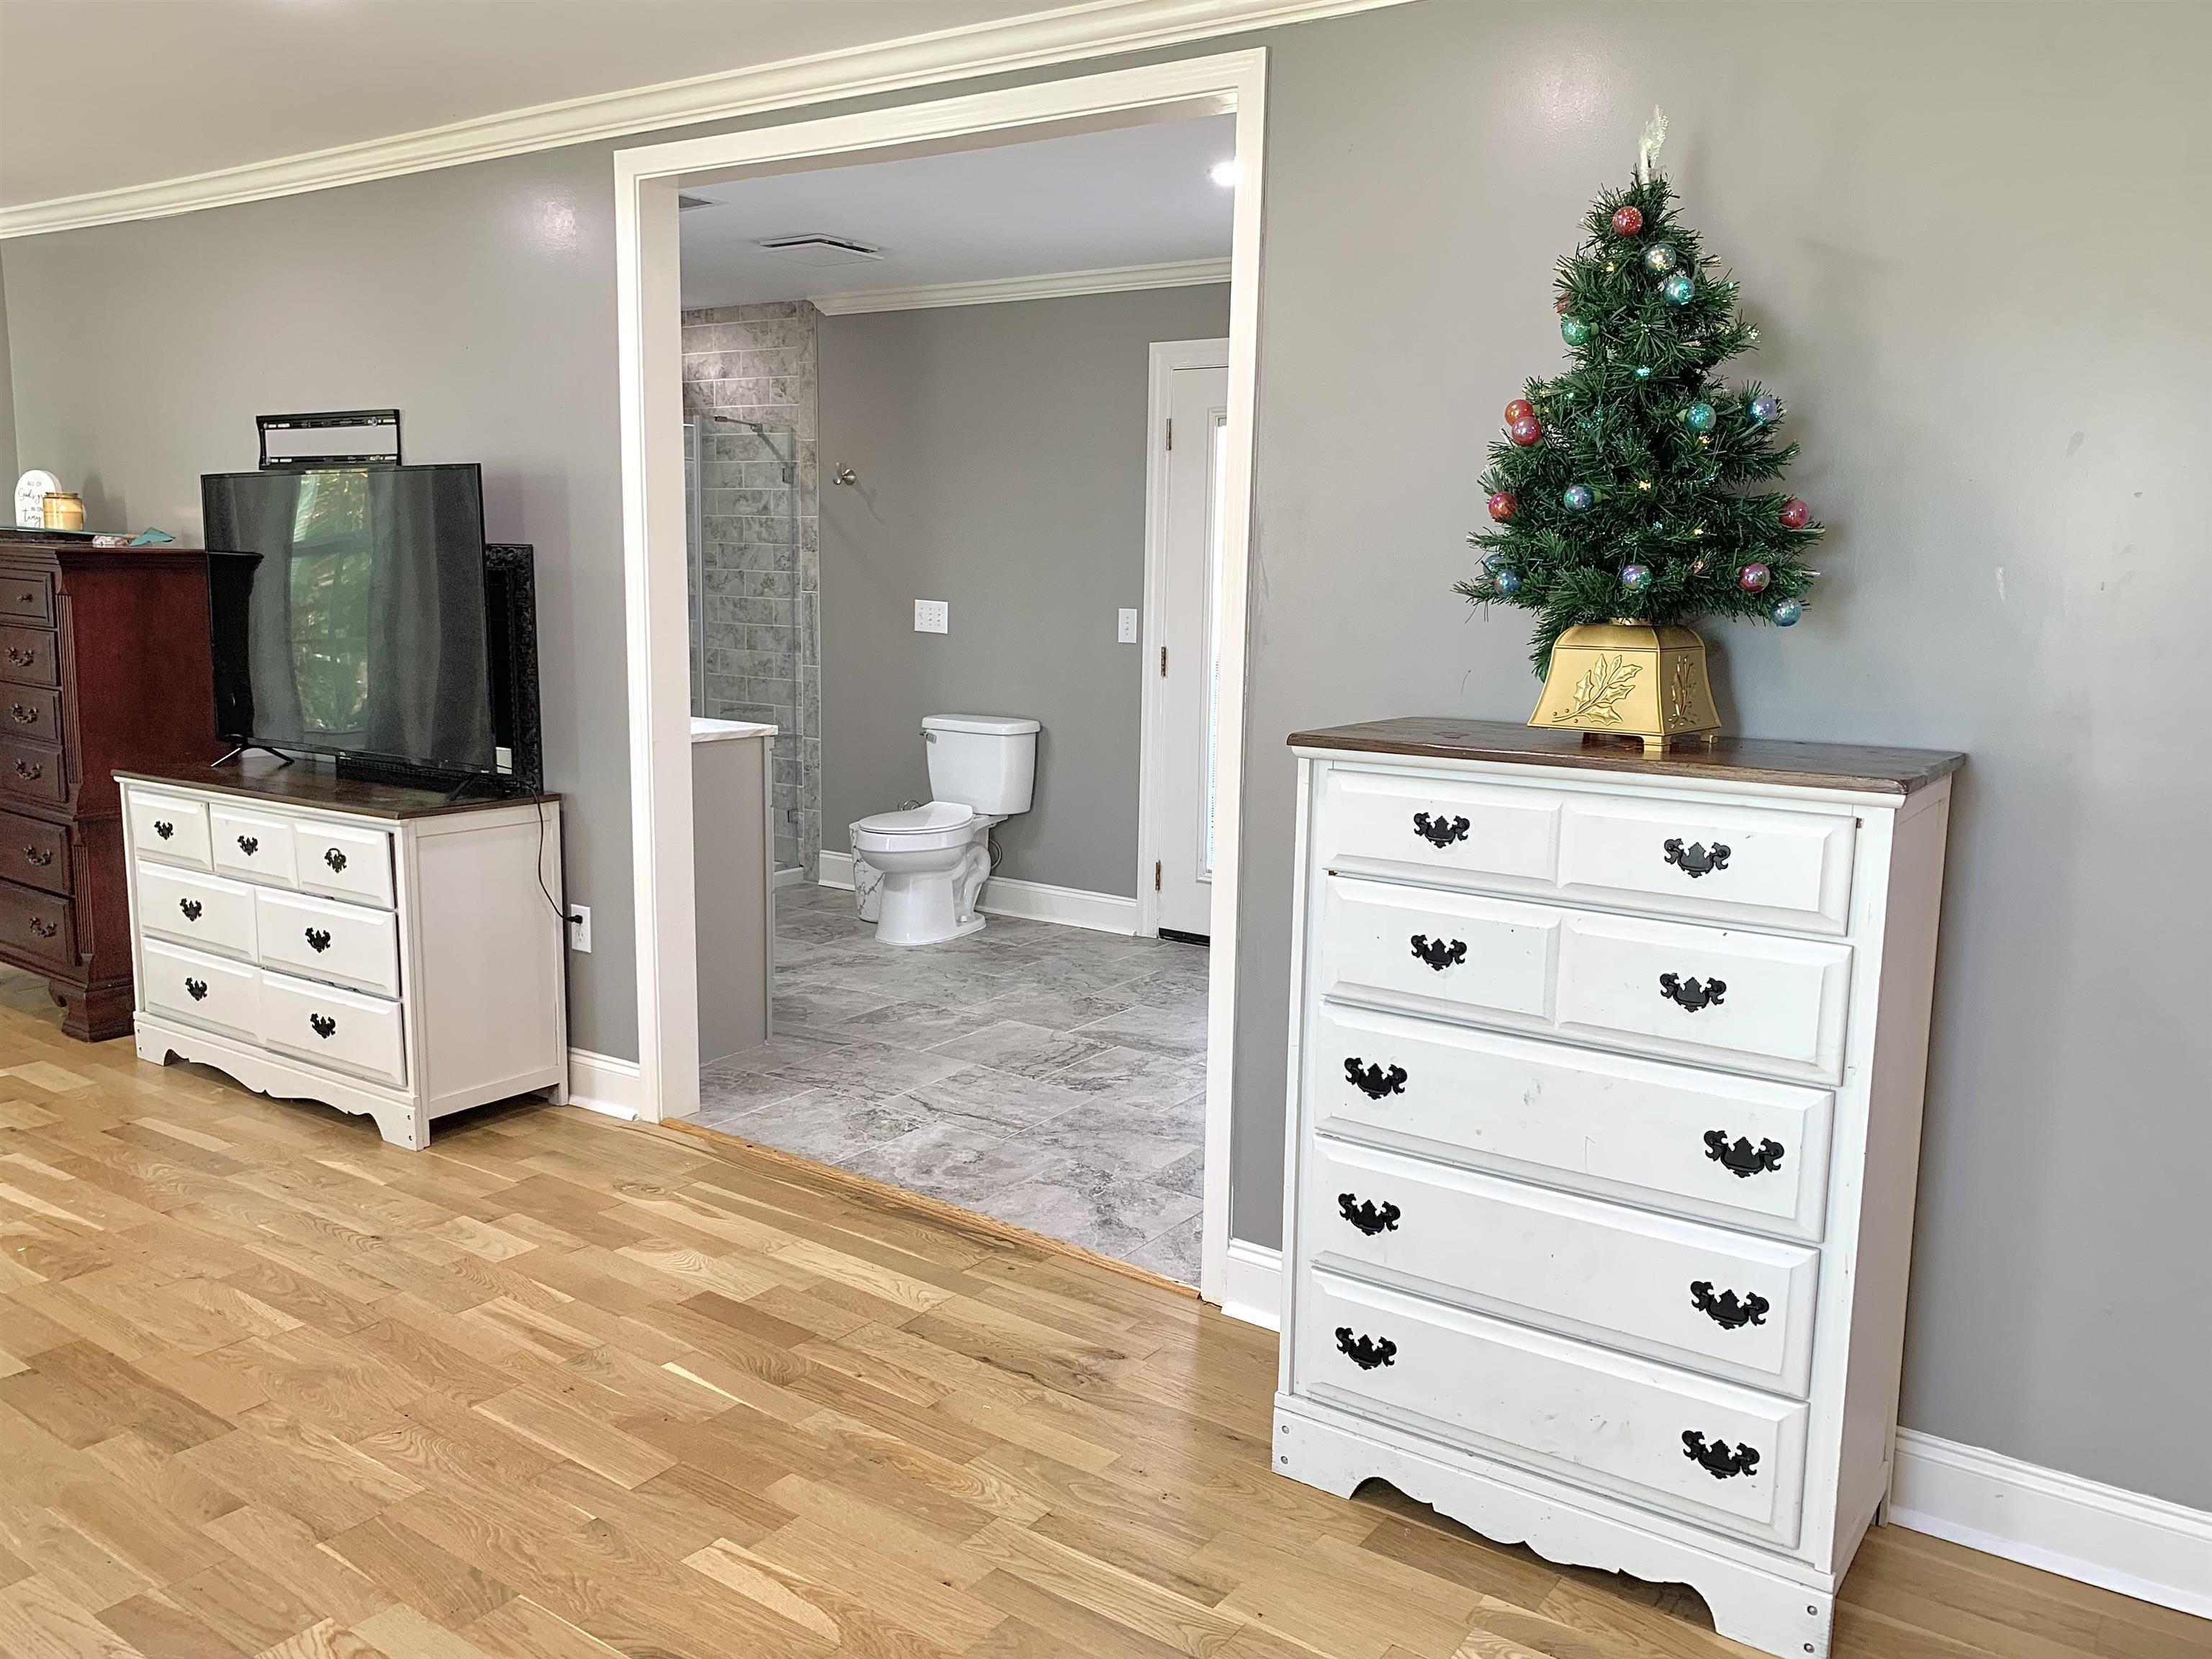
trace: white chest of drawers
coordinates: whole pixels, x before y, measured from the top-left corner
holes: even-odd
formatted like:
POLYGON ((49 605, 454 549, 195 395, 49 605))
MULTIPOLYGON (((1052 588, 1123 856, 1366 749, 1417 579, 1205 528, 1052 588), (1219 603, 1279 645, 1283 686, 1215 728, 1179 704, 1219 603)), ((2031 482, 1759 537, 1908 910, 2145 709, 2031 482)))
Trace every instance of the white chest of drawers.
POLYGON ((1278 1472, 1345 1495, 1378 1477, 1488 1535, 1568 1562, 1696 1587, 1723 1633, 1774 1654, 1826 1659, 1836 1589, 1888 1489, 1953 755, 1747 742, 1658 757, 1505 726, 1410 719, 1300 734, 1283 1336, 1273 1444, 1278 1472))
POLYGON ((193 775, 121 774, 140 1056, 162 1064, 173 1056, 206 1063, 263 1094, 317 1101, 373 1117, 385 1140, 418 1150, 427 1145, 431 1121, 452 1112, 544 1088, 565 1099, 567 1073, 559 799, 449 801, 434 793, 353 782, 304 765, 295 771, 250 758, 246 770, 193 775))

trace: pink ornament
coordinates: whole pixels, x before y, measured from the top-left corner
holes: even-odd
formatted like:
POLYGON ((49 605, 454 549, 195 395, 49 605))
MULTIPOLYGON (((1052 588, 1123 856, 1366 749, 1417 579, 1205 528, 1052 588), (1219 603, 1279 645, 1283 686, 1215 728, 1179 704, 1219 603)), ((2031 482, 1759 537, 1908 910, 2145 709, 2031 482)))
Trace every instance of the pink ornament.
POLYGON ((1611 217, 1611 224, 1615 234, 1624 237, 1634 236, 1641 230, 1644 222, 1640 210, 1632 205, 1624 205, 1614 211, 1611 217))
POLYGON ((1525 447, 1532 446, 1540 441, 1542 434, 1542 427, 1532 413, 1513 420, 1507 428, 1510 438, 1516 446, 1525 447))
POLYGON ((1783 526, 1794 530, 1804 527, 1809 520, 1810 514, 1808 504, 1802 499, 1793 497, 1786 501, 1779 513, 1779 521, 1783 526))
POLYGON ((1486 504, 1489 514, 1493 520, 1501 523, 1510 520, 1517 508, 1517 498, 1512 491, 1502 490, 1489 495, 1486 504))
POLYGON ((1506 405, 1504 411, 1504 420, 1510 425, 1522 419, 1533 416, 1534 411, 1530 403, 1523 398, 1516 398, 1506 405))
POLYGON ((1741 567, 1737 576, 1737 585, 1747 593, 1755 595, 1764 591, 1769 584, 1771 574, 1765 565, 1755 562, 1741 567))

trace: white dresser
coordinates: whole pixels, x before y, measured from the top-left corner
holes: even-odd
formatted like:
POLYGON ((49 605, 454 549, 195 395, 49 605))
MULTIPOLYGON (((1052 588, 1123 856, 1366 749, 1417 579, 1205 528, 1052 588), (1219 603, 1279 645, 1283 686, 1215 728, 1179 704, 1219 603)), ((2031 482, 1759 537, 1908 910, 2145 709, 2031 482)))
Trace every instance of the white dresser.
POLYGON ((1299 734, 1298 829, 1282 1355, 1273 1445, 1278 1472, 1344 1495, 1376 1476, 1486 1534, 1559 1560, 1694 1586, 1723 1633, 1777 1655, 1826 1656, 1835 1590, 1888 1488, 1953 754, 1747 741, 1651 757, 1509 725, 1408 719, 1299 734))
POLYGON ((140 1057, 162 1064, 173 1056, 209 1064, 257 1091, 369 1115, 387 1142, 421 1150, 435 1117, 543 1088, 564 1099, 567 1082, 559 799, 450 801, 439 793, 346 780, 302 762, 287 769, 258 755, 238 765, 168 775, 121 773, 140 1057))

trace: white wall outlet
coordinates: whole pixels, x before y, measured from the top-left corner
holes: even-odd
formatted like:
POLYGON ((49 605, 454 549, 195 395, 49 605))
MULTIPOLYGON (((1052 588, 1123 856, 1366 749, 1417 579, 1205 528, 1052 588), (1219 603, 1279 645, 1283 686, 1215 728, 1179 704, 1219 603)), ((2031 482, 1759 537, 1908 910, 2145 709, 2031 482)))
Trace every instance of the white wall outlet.
POLYGON ((1119 611, 1117 643, 1137 643, 1139 637, 1139 611, 1133 608, 1123 608, 1119 611))
POLYGON ((940 634, 949 634, 949 601, 916 599, 915 603, 914 631, 940 634))
POLYGON ((568 918, 570 949, 589 954, 592 951, 591 910, 587 905, 573 904, 568 907, 568 918))

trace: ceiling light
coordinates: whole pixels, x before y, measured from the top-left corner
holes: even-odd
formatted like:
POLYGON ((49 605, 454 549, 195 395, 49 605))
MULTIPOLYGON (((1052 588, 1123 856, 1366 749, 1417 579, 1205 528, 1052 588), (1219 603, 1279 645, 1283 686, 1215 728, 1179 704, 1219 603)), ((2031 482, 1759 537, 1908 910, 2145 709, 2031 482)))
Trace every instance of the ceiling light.
POLYGON ((1234 158, 1216 163, 1210 170, 1209 176, 1214 184, 1224 188, 1234 188, 1239 181, 1240 171, 1239 164, 1234 158))

